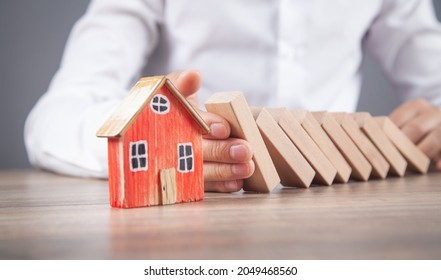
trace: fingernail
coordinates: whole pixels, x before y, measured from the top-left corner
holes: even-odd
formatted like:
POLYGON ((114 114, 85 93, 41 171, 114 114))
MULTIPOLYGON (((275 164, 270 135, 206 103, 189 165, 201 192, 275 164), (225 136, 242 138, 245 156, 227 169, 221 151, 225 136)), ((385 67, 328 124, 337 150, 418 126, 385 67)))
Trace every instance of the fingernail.
POLYGON ((250 159, 250 153, 249 149, 246 145, 240 144, 236 145, 231 146, 230 151, 230 155, 231 159, 239 161, 245 161, 250 159))
POLYGON ((225 189, 226 191, 231 192, 237 191, 238 188, 237 183, 236 181, 227 181, 224 183, 225 189))
POLYGON ((220 123, 212 123, 210 127, 210 133, 213 137, 218 138, 223 138, 221 139, 228 137, 226 129, 224 125, 220 123))

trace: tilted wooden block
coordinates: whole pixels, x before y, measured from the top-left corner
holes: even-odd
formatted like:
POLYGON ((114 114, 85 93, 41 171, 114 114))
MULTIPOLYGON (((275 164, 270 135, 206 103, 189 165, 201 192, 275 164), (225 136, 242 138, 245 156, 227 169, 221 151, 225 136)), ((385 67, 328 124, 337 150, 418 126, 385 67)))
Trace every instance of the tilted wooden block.
POLYGON ((362 130, 375 145, 389 163, 390 165, 390 172, 395 175, 402 176, 404 175, 407 165, 406 161, 389 139, 378 124, 369 113, 363 112, 360 112, 351 114, 359 126, 362 130))
POLYGON ((286 186, 304 187, 306 188, 310 186, 316 172, 313 169, 277 123, 271 115, 266 109, 259 109, 254 111, 252 109, 256 122, 270 155, 281 179, 281 183, 286 186))
POLYGON ((406 159, 409 167, 412 171, 417 172, 423 174, 427 173, 430 163, 430 159, 408 138, 388 117, 383 116, 379 117, 374 117, 374 118, 391 141, 406 159))
POLYGON ((332 115, 326 112, 312 112, 313 115, 321 125, 326 132, 333 141, 352 168, 352 172, 351 177, 355 179, 364 181, 368 180, 372 170, 372 166, 370 164, 354 143, 336 121, 332 115))
POLYGON ((231 136, 247 140, 253 149, 253 158, 255 165, 255 172, 251 177, 245 180, 243 189, 247 191, 266 192, 270 192, 280 183, 280 179, 263 140, 244 96, 242 92, 218 92, 210 97, 205 104, 206 109, 211 112, 221 116, 227 120, 231 127, 231 136))
POLYGON ((353 118, 347 113, 331 113, 339 124, 340 124, 343 129, 353 141, 369 162, 372 166, 372 176, 376 178, 384 179, 387 175, 390 168, 388 161, 387 161, 376 147, 361 130, 353 118))
POLYGON ((286 134, 302 154, 316 172, 316 176, 312 182, 323 185, 331 185, 335 177, 337 172, 335 168, 332 164, 302 127, 298 121, 294 117, 288 109, 267 109, 275 119, 286 134))
POLYGON ((305 110, 296 110, 291 112, 296 119, 302 126, 304 129, 314 141, 328 159, 333 165, 337 171, 335 182, 342 183, 347 183, 350 177, 352 170, 347 162, 338 150, 338 149, 318 122, 310 112, 305 110))

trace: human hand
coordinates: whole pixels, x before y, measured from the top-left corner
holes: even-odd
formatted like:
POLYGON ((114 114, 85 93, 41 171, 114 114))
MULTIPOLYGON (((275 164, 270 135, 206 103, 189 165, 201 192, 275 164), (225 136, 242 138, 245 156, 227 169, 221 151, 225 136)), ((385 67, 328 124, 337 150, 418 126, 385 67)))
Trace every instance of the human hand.
POLYGON ((416 99, 407 102, 401 105, 390 114, 390 118, 409 138, 413 142, 430 158, 435 162, 437 169, 441 171, 441 110, 423 99, 416 99))
POLYGON ((199 72, 194 70, 187 71, 177 71, 172 73, 167 76, 187 99, 195 108, 204 120, 210 127, 210 134, 203 136, 204 177, 205 185, 205 191, 228 192, 233 192, 238 191, 242 188, 244 179, 249 177, 253 174, 255 166, 252 160, 252 151, 250 146, 247 141, 235 138, 230 138, 230 127, 227 121, 221 117, 215 114, 199 110, 197 96, 196 92, 200 89, 201 77, 199 72))

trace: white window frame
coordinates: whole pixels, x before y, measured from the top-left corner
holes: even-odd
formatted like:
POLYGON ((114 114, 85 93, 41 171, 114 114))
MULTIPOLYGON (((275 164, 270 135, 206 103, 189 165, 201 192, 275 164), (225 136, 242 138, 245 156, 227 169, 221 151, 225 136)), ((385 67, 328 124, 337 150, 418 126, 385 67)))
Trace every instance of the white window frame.
POLYGON ((129 158, 130 170, 133 172, 144 171, 148 170, 148 145, 147 141, 143 140, 139 141, 133 142, 130 142, 129 154, 129 158), (138 148, 142 143, 145 147, 145 154, 143 155, 139 155, 138 153, 139 149, 138 148), (145 158, 146 163, 145 167, 141 167, 140 163, 142 158, 145 158), (132 160, 136 158, 138 165, 138 167, 134 168, 133 165, 132 160), (132 156, 132 152, 133 146, 136 146, 136 154, 132 156))
POLYGON ((177 148, 177 156, 178 160, 177 165, 177 170, 181 173, 195 172, 194 171, 195 164, 194 155, 194 151, 193 146, 191 142, 187 142, 185 143, 178 143, 177 148), (190 169, 187 168, 187 159, 190 158, 192 159, 192 168, 190 169), (182 145, 184 148, 184 155, 182 156, 180 156, 179 149, 182 145), (186 152, 186 147, 189 146, 190 146, 191 150, 191 155, 187 155, 186 152), (184 159, 184 170, 181 169, 180 160, 184 159))
POLYGON ((152 111, 157 114, 163 115, 168 113, 170 110, 170 102, 167 96, 161 94, 157 94, 153 96, 150 102, 150 106, 152 111), (164 111, 160 111, 160 107, 162 106, 166 107, 166 110, 164 111), (166 103, 160 103, 160 101, 161 99, 166 101, 166 103), (158 102, 154 102, 154 100, 157 96, 158 99, 158 102), (159 106, 156 110, 154 107, 154 106, 159 106))

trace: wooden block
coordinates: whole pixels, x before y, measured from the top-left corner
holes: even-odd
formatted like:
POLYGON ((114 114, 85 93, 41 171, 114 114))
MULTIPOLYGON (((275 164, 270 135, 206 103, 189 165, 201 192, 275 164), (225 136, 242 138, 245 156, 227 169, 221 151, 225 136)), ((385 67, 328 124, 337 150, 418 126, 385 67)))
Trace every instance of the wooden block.
POLYGON ((336 121, 332 115, 326 112, 314 112, 313 115, 317 120, 337 147, 341 153, 350 165, 352 169, 351 177, 357 180, 365 181, 368 180, 372 170, 372 166, 370 164, 354 143, 336 121))
POLYGON ((395 175, 402 176, 404 175, 407 165, 406 161, 389 139, 378 124, 369 113, 363 112, 360 112, 351 114, 359 126, 365 134, 378 149, 383 155, 390 165, 390 172, 395 175))
POLYGON ((338 150, 337 148, 318 122, 311 113, 305 110, 290 111, 296 119, 301 124, 304 129, 314 141, 324 154, 337 170, 335 181, 339 183, 347 183, 350 177, 352 170, 350 166, 338 150))
POLYGON ((242 92, 219 92, 210 97, 205 104, 206 109, 211 112, 221 116, 227 120, 231 127, 231 136, 247 140, 253 149, 253 158, 255 165, 255 172, 251 177, 245 180, 243 189, 247 191, 266 192, 270 192, 280 183, 280 179, 263 140, 260 134, 251 112, 244 96, 242 92))
MULTIPOLYGON (((309 187, 315 175, 315 171, 306 160, 277 123, 271 115, 266 109, 261 109, 259 114, 255 117, 257 125, 276 168, 281 179, 281 183, 286 186, 303 187, 309 187)), ((256 110, 252 108, 253 115, 256 115, 256 110)))
POLYGON ((381 153, 376 147, 361 130, 353 118, 349 114, 345 113, 331 113, 337 121, 363 154, 372 166, 372 176, 375 178, 385 179, 387 175, 390 168, 389 162, 385 159, 381 153))
POLYGON ((275 119, 286 134, 302 154, 316 172, 313 182, 318 184, 327 185, 331 185, 335 177, 337 172, 335 168, 308 134, 290 112, 286 109, 267 109, 275 119))
POLYGON ((383 116, 381 117, 374 117, 374 118, 380 126, 384 132, 395 146, 401 153, 407 161, 410 170, 423 174, 427 173, 430 164, 430 160, 408 137, 387 117, 383 116))
POLYGON ((168 169, 161 169, 160 172, 161 197, 161 205, 167 205, 176 203, 177 190, 176 183, 176 172, 175 168, 170 168, 168 169))

